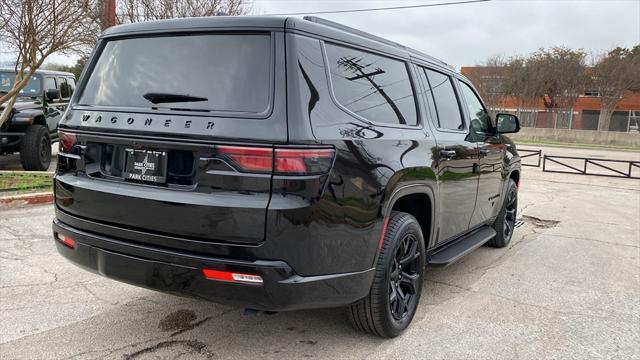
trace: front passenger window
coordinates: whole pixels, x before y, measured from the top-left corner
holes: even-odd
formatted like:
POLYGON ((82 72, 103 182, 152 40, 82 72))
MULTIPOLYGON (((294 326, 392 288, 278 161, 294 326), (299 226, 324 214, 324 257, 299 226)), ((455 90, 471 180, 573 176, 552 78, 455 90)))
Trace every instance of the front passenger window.
POLYGON ((492 128, 490 118, 482 103, 470 86, 463 82, 458 82, 461 86, 462 91, 469 114, 470 118, 470 125, 472 132, 477 135, 484 136, 491 133, 492 128))
POLYGON ((68 99, 70 96, 70 88, 65 78, 61 77, 60 77, 56 80, 58 80, 58 84, 61 96, 61 99, 68 99))
POLYGON ((45 77, 44 80, 44 90, 46 91, 52 89, 56 89, 57 87, 55 78, 51 77, 45 77))

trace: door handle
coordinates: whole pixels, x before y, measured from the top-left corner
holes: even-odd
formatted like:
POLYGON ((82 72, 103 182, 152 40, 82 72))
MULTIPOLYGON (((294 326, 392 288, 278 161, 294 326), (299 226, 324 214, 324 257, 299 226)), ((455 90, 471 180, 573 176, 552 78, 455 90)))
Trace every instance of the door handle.
POLYGON ((454 150, 441 150, 440 153, 441 156, 445 158, 452 158, 456 156, 456 151, 454 150))

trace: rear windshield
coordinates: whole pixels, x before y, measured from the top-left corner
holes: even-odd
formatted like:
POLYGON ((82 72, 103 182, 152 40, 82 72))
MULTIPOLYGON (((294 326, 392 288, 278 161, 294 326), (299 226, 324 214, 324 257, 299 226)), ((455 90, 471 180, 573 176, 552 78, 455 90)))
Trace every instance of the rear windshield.
POLYGON ((218 35, 201 35, 149 37, 114 40, 107 42, 86 84, 78 103, 86 105, 119 106, 181 110, 261 113, 268 110, 271 90, 271 43, 269 34, 233 34, 218 35))

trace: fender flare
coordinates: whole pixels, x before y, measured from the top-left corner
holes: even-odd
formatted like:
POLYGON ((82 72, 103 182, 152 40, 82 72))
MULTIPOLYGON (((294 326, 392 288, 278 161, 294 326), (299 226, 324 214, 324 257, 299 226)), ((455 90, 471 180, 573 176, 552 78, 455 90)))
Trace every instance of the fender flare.
POLYGON ((430 200, 431 204, 430 232, 431 233, 422 235, 426 237, 426 242, 425 247, 428 248, 434 240, 436 227, 437 200, 435 191, 429 186, 425 184, 409 184, 405 185, 399 186, 392 191, 390 196, 382 202, 380 210, 384 220, 390 215, 394 205, 402 197, 413 194, 422 194, 427 195, 430 200))
POLYGON ((22 124, 32 124, 36 118, 41 117, 45 118, 43 110, 38 109, 24 109, 26 110, 17 111, 14 113, 12 121, 22 124))

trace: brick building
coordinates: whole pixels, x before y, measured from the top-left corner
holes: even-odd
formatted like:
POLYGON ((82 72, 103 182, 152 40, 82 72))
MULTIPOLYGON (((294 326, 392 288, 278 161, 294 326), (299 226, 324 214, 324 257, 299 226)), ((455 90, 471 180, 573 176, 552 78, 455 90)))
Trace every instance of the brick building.
MULTIPOLYGON (((601 105, 597 90, 586 89, 578 98, 571 111, 560 111, 548 112, 543 99, 533 102, 513 97, 493 96, 492 88, 497 88, 502 78, 500 68, 479 66, 475 67, 461 67, 461 73, 473 81, 481 78, 481 83, 475 84, 489 106, 497 110, 514 113, 518 115, 523 126, 543 128, 557 128, 591 130, 597 130, 601 105)), ((631 132, 640 132, 640 92, 628 92, 618 104, 612 116, 608 131, 631 132)))

